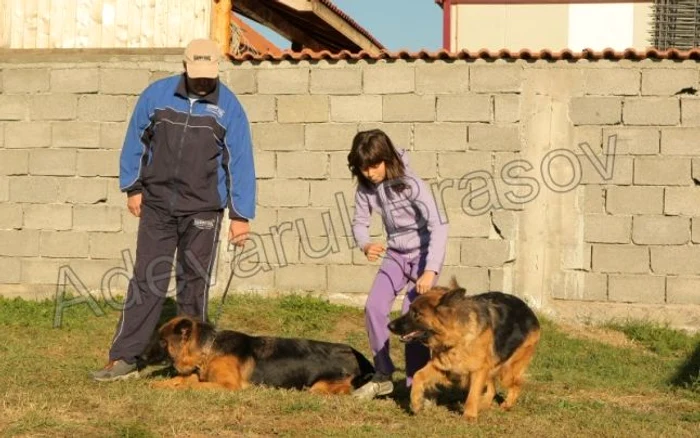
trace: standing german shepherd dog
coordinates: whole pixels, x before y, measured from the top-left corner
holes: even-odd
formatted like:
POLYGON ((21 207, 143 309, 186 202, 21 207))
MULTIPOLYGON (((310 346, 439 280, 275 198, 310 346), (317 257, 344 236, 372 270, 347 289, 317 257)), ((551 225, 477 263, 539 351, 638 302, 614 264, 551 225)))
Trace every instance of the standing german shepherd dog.
POLYGON ((496 393, 495 384, 496 379, 509 392, 501 407, 507 410, 513 406, 520 393, 524 373, 531 360, 540 337, 540 324, 533 311, 520 298, 500 292, 489 292, 469 297, 453 278, 449 288, 437 287, 418 297, 411 305, 408 313, 390 323, 389 327, 392 332, 401 336, 402 342, 419 341, 428 346, 431 352, 431 358, 427 365, 414 375, 411 391, 411 409, 415 414, 422 409, 425 399, 424 393, 438 385, 458 384, 469 391, 464 410, 464 417, 474 421, 477 417, 479 408, 486 408, 490 406, 496 393))
POLYGON ((316 393, 333 394, 348 394, 371 379, 374 369, 366 357, 348 345, 303 339, 252 336, 239 332, 227 330, 218 331, 211 325, 189 317, 178 316, 172 319, 159 329, 160 346, 170 357, 179 375, 171 379, 154 383, 155 387, 223 388, 237 390, 252 385, 264 385, 277 388, 306 389, 316 393))

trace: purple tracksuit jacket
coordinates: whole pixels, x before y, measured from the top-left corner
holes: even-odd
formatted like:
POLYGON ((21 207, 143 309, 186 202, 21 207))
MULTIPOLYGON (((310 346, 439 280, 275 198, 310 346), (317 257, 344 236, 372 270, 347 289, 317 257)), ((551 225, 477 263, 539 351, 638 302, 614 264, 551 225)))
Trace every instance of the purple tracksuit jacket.
POLYGON ((401 181, 409 187, 398 193, 391 187, 398 181, 385 181, 369 189, 359 184, 355 198, 355 213, 353 223, 353 234, 356 242, 360 249, 370 242, 369 228, 371 215, 375 210, 381 215, 387 236, 387 248, 410 256, 426 253, 426 269, 439 273, 444 262, 448 232, 448 225, 442 222, 432 193, 428 185, 409 168, 406 150, 398 150, 405 167, 405 176, 401 181))

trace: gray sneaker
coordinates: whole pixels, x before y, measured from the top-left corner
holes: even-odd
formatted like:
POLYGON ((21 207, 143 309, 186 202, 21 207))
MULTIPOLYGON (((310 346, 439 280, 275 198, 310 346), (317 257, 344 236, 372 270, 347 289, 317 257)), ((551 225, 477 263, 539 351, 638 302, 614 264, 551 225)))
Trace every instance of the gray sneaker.
POLYGON ((136 364, 129 364, 122 360, 110 361, 103 369, 91 373, 91 377, 95 380, 101 382, 108 382, 120 380, 125 380, 139 377, 139 373, 136 364))
POLYGON ((352 396, 359 399, 364 400, 369 400, 374 398, 378 396, 382 396, 390 394, 393 392, 393 382, 390 380, 386 381, 371 381, 367 383, 361 387, 352 392, 352 396))

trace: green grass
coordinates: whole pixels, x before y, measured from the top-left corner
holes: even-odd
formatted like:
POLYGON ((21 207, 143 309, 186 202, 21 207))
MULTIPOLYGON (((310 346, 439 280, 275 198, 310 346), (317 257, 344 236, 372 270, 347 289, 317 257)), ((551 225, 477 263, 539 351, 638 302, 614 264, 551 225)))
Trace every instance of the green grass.
MULTIPOLYGON (((460 400, 449 396, 417 417, 406 412, 408 392, 400 384, 392 397, 363 403, 348 397, 327 397, 298 392, 256 387, 237 392, 156 390, 149 387, 149 379, 99 384, 88 379, 88 372, 103 365, 119 314, 104 303, 98 303, 105 314, 98 316, 85 304, 65 308, 60 328, 53 328, 55 308, 52 302, 32 302, 0 298, 0 436, 140 437, 273 436, 303 437, 330 436, 344 437, 513 436, 562 437, 635 437, 658 436, 688 437, 700 435, 700 386, 697 372, 700 361, 700 337, 647 323, 633 322, 611 325, 599 330, 623 332, 632 342, 625 346, 581 336, 542 317, 543 334, 521 398, 512 412, 502 412, 495 408, 481 414, 476 424, 468 424, 460 418, 460 400)), ((306 337, 350 343, 369 356, 362 309, 333 305, 318 299, 293 295, 272 299, 249 295, 230 295, 218 325, 255 334, 306 337)), ((403 368, 403 347, 397 342, 392 343, 392 355, 398 367, 403 368)), ((220 304, 215 300, 209 307, 213 316, 220 304)))

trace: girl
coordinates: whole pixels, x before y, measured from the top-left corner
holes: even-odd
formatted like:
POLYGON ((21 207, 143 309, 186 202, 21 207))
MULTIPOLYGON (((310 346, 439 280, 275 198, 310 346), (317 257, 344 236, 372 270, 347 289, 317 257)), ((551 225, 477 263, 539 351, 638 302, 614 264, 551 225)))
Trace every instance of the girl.
MULTIPOLYGON (((358 133, 355 137, 348 158, 348 167, 358 183, 355 199, 355 212, 353 222, 353 234, 356 242, 369 261, 375 261, 384 253, 384 258, 369 293, 365 308, 366 325, 370 344, 374 357, 376 373, 372 381, 353 392, 356 397, 370 399, 376 396, 389 394, 393 391, 392 374, 395 368, 390 357, 388 324, 390 311, 397 294, 407 286, 407 293, 402 305, 402 315, 407 312, 410 304, 417 296, 429 290, 436 282, 444 260, 448 227, 441 221, 435 201, 427 185, 409 169, 406 151, 396 151, 390 139, 383 131, 375 129, 358 133), (387 238, 387 249, 380 243, 370 241, 369 231, 370 217, 374 210, 381 215, 387 238)), ((405 346, 407 387, 410 387, 413 374, 424 366, 429 358, 429 353, 426 347, 418 343, 409 343, 405 346)))

